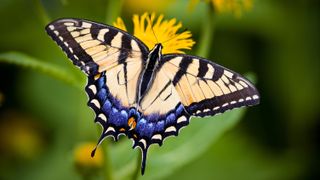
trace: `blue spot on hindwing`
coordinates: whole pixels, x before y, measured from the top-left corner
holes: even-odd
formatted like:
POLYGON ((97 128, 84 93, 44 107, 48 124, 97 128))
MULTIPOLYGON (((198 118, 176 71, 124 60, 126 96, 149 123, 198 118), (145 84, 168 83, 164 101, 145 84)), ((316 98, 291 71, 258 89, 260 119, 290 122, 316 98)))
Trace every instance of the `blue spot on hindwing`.
POLYGON ((135 119, 140 119, 140 115, 137 111, 136 109, 132 108, 129 110, 129 117, 135 117, 135 119))
POLYGON ((154 123, 148 123, 145 128, 144 133, 145 136, 150 137, 153 135, 155 127, 154 123))
POLYGON ((177 116, 181 115, 184 110, 184 107, 181 105, 180 104, 176 110, 176 114, 177 116))
POLYGON ((121 115, 127 119, 128 119, 128 113, 124 110, 123 110, 119 113, 121 113, 121 115))
POLYGON ((111 110, 112 105, 110 101, 108 99, 106 100, 105 101, 102 107, 102 111, 106 114, 109 114, 111 110))
POLYGON ((174 124, 176 120, 176 116, 172 113, 171 113, 167 116, 166 121, 166 125, 170 125, 174 124))
POLYGON ((113 107, 111 113, 110 112, 109 122, 117 127, 123 127, 127 124, 128 116, 126 112, 125 111, 125 110, 120 111, 117 109, 113 107))
POLYGON ((122 109, 123 107, 120 102, 120 101, 110 95, 109 98, 115 108, 116 107, 118 109, 122 109))
POLYGON ((144 118, 140 118, 142 119, 138 120, 138 122, 136 126, 136 130, 137 132, 140 136, 144 136, 144 132, 147 122, 144 118))
POLYGON ((99 90, 97 94, 97 96, 100 102, 104 102, 107 97, 107 92, 105 88, 103 88, 99 90))
POLYGON ((97 89, 101 89, 104 88, 105 84, 106 84, 106 80, 105 76, 100 77, 97 81, 96 80, 97 89))
POLYGON ((164 124, 165 126, 164 120, 160 120, 162 121, 158 121, 155 126, 155 130, 156 132, 160 132, 164 131, 164 124))
POLYGON ((112 112, 113 114, 117 114, 118 110, 119 109, 113 108, 112 107, 112 112))

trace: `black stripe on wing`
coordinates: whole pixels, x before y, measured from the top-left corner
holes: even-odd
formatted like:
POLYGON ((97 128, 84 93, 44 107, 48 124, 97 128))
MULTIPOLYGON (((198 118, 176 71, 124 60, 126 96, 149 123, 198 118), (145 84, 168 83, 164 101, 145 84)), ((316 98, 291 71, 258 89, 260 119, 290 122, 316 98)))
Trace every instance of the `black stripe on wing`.
MULTIPOLYGON (((55 21, 47 25, 45 29, 48 34, 62 49, 66 54, 68 58, 72 60, 73 64, 79 67, 84 68, 85 65, 93 61, 92 57, 88 55, 80 45, 79 43, 75 41, 74 37, 72 36, 64 23, 70 23, 70 20, 65 19, 61 19, 56 21, 55 21)), ((80 27, 82 26, 82 21, 74 21, 75 25, 76 25, 80 27)), ((97 67, 93 68, 91 68, 97 70, 97 67)))
POLYGON ((182 77, 186 72, 186 69, 188 69, 188 66, 193 62, 188 58, 190 57, 183 57, 183 58, 180 63, 179 65, 179 69, 178 71, 172 80, 172 82, 174 86, 179 82, 182 77))

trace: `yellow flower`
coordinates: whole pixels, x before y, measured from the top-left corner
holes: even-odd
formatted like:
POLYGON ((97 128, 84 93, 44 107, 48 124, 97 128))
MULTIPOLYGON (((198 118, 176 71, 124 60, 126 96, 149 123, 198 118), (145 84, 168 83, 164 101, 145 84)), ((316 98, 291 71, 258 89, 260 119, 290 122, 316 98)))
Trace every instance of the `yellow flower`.
POLYGON ((127 31, 126 27, 123 21, 119 16, 116 21, 116 22, 113 23, 114 26, 125 31, 127 31))
POLYGON ((2 113, 1 118, 0 127, 0 151, 10 156, 15 157, 20 160, 31 160, 37 157, 41 153, 43 149, 45 144, 44 135, 41 131, 41 126, 34 120, 30 117, 15 111, 6 111, 2 113))
POLYGON ((99 148, 98 147, 95 153, 95 156, 93 157, 90 156, 92 150, 95 148, 96 144, 95 143, 87 142, 89 143, 85 143, 81 144, 75 148, 74 153, 74 162, 77 169, 80 174, 86 175, 93 174, 99 169, 103 166, 103 154, 101 149, 99 148))
MULTIPOLYGON (((225 13, 229 12, 233 13, 236 17, 240 17, 242 16, 242 12, 245 11, 251 10, 253 5, 253 0, 206 0, 206 2, 208 2, 212 4, 214 8, 215 11, 219 13, 225 13)), ((190 7, 192 7, 196 5, 200 0, 191 0, 189 6, 190 7)))
MULTIPOLYGON (((182 23, 177 21, 175 18, 168 20, 163 20, 164 15, 162 14, 156 18, 156 14, 154 13, 150 14, 145 12, 142 16, 136 15, 133 16, 134 33, 133 34, 147 45, 150 50, 158 43, 162 43, 163 47, 162 51, 163 54, 174 53, 185 53, 181 50, 190 50, 195 43, 191 38, 191 31, 185 31, 181 33, 177 33, 182 26, 182 23)), ((122 19, 118 18, 116 22, 113 25, 118 28, 127 31, 126 27, 122 19)))

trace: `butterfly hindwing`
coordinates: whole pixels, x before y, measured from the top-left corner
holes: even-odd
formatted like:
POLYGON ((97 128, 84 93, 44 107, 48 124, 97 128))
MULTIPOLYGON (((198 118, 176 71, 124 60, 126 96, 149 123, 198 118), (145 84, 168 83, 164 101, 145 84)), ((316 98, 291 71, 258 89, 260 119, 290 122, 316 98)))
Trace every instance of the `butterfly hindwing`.
POLYGON ((141 100, 139 106, 140 107, 139 111, 143 113, 149 123, 153 123, 157 127, 149 137, 150 138, 149 143, 157 143, 161 145, 163 140, 168 136, 173 135, 178 135, 179 129, 189 123, 189 119, 190 115, 186 112, 183 105, 180 100, 179 96, 172 83, 170 79, 165 76, 162 71, 158 71, 150 88, 143 98, 141 100), (157 134, 158 134, 157 139, 152 137, 157 134))
POLYGON ((104 72, 94 77, 92 76, 89 77, 88 84, 85 89, 89 97, 88 104, 94 111, 96 115, 95 122, 98 122, 103 127, 103 131, 100 138, 99 143, 107 136, 112 136, 116 140, 118 140, 118 136, 122 133, 128 135, 130 127, 128 124, 128 119, 134 116, 138 116, 138 112, 133 108, 124 106, 122 102, 112 94, 107 84, 108 78, 104 72))
POLYGON ((187 55, 180 55, 166 55, 162 57, 161 67, 169 79, 171 79, 174 86, 178 93, 182 103, 186 109, 188 113, 194 116, 202 116, 214 115, 218 113, 222 113, 227 110, 232 109, 237 107, 254 105, 259 103, 259 94, 255 87, 244 77, 230 70, 212 62, 199 57, 187 55))

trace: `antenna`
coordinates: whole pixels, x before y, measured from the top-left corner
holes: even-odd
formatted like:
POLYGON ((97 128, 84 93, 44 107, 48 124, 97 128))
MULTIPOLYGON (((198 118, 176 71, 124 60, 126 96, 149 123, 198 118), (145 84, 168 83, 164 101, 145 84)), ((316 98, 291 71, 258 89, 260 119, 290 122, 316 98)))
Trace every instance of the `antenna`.
POLYGON ((153 28, 153 25, 151 21, 151 14, 149 14, 150 22, 151 29, 154 36, 157 42, 158 44, 159 42, 153 28))
POLYGON ((159 42, 155 33, 152 26, 151 27, 152 31, 155 38, 157 42, 158 44, 159 42))

